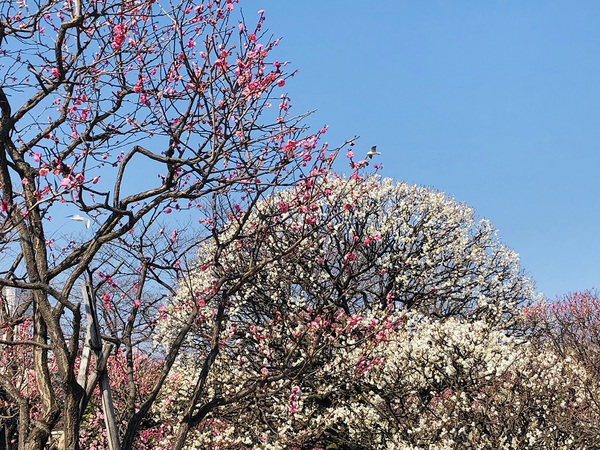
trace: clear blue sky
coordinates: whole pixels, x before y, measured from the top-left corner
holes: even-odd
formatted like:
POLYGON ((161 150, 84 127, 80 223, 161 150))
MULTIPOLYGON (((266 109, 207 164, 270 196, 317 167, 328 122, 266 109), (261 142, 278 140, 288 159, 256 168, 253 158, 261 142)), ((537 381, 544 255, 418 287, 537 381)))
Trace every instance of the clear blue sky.
POLYGON ((239 3, 247 18, 265 8, 267 29, 282 40, 278 52, 300 72, 286 84, 296 113, 317 109, 309 121, 314 127, 329 124, 328 141, 333 146, 355 135, 360 135, 356 152, 377 144, 384 167, 382 174, 399 180, 434 187, 473 207, 478 216, 488 218, 498 230, 502 241, 520 254, 521 264, 541 292, 551 298, 564 293, 600 286, 600 1, 419 1, 381 0, 374 2, 351 0, 244 0, 239 3))

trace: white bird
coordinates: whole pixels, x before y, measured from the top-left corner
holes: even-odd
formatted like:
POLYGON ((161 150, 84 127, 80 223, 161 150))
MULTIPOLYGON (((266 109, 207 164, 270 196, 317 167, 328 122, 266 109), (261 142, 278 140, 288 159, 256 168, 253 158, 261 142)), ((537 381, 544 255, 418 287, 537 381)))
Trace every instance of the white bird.
POLYGON ((66 216, 72 220, 83 222, 85 223, 86 228, 89 228, 90 226, 90 220, 89 218, 85 218, 77 214, 73 215, 66 216))
POLYGON ((376 155, 380 155, 381 153, 376 151, 376 146, 372 146, 370 150, 369 151, 366 156, 370 159, 374 156, 376 155))

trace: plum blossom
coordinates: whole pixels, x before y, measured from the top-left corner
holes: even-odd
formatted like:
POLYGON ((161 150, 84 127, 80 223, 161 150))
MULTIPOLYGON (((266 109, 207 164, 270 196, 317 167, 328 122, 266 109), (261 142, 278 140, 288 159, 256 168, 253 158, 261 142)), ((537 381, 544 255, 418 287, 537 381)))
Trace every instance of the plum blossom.
POLYGON ((127 27, 123 24, 118 24, 113 27, 113 40, 112 47, 115 51, 119 50, 122 45, 126 39, 126 35, 127 27))
MULTIPOLYGON (((527 345, 506 331, 516 324, 519 306, 535 299, 534 288, 521 271, 515 253, 501 244, 489 222, 476 219, 471 209, 440 192, 374 176, 365 178, 334 177, 302 183, 264 199, 248 217, 241 232, 234 227, 223 238, 223 250, 208 242, 198 248, 198 262, 187 275, 180 291, 164 310, 164 320, 158 325, 157 344, 168 348, 181 324, 194 317, 195 332, 184 344, 191 361, 205 353, 206 337, 211 335, 221 299, 227 299, 226 318, 213 371, 206 382, 215 388, 206 393, 205 402, 217 391, 223 398, 241 396, 249 386, 260 386, 260 400, 253 394, 221 412, 219 434, 227 433, 230 441, 221 443, 210 426, 195 430, 187 442, 226 448, 256 445, 260 438, 253 433, 266 427, 280 430, 268 439, 275 448, 300 448, 304 445, 327 447, 333 440, 329 430, 344 430, 343 440, 365 448, 409 448, 404 434, 395 435, 396 417, 387 411, 398 411, 408 418, 405 427, 423 443, 448 446, 450 440, 436 440, 438 435, 461 440, 466 432, 452 426, 458 414, 476 418, 483 404, 494 404, 493 389, 509 374, 520 373, 535 354, 527 353, 527 345), (246 283, 218 285, 216 274, 223 273, 228 281, 254 271, 257 263, 262 269, 246 283), (244 404, 249 412, 239 422, 228 421, 229 412, 244 410, 244 404), (480 395, 466 383, 472 379, 482 380, 480 395), (313 189, 320 195, 307 201, 299 201, 313 189), (257 405, 265 413, 260 417, 250 415, 257 405), (281 248, 294 248, 289 254, 279 254, 281 248), (273 218, 265 228, 263 219, 273 218), (218 264, 211 258, 219 252, 218 264)), ((286 142, 286 151, 301 151, 302 142, 286 142)), ((174 402, 163 411, 161 417, 179 414, 174 402)), ((192 363, 181 361, 183 372, 198 371, 192 363)), ((522 384, 507 384, 505 389, 522 389, 522 384)), ((540 403, 551 401, 540 392, 540 403)), ((472 433, 480 432, 477 427, 466 428, 472 433)), ((502 411, 502 399, 498 400, 497 411, 502 411)), ((234 213, 236 202, 228 206, 234 213)), ((178 383, 169 388, 176 392, 178 383)))

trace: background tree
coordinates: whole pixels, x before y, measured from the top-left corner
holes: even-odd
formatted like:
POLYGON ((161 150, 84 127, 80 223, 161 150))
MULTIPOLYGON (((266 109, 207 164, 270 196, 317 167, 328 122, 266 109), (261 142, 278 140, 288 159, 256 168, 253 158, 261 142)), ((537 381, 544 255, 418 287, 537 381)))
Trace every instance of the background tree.
MULTIPOLYGON (((31 365, 10 367, 3 362, 0 372, 3 404, 16 416, 17 427, 4 427, 5 440, 18 449, 43 449, 53 429, 62 431, 65 448, 77 449, 81 423, 92 385, 85 388, 76 378, 82 346, 82 307, 78 284, 84 281, 91 294, 89 303, 99 317, 103 342, 122 350, 128 391, 125 412, 121 411, 119 441, 111 446, 132 449, 142 423, 159 394, 193 321, 182 325, 162 359, 152 387, 142 393, 136 378, 135 348, 152 332, 160 302, 173 288, 186 265, 186 255, 197 241, 213 241, 215 290, 232 277, 217 266, 222 252, 236 241, 255 205, 275 188, 303 183, 303 202, 311 203, 311 179, 326 174, 336 153, 317 143, 324 130, 308 135, 301 119, 289 115, 290 99, 281 91, 286 79, 285 64, 269 58, 270 52, 278 43, 263 32, 263 14, 250 26, 235 11, 237 1, 217 0, 207 3, 153 1, 53 1, 43 2, 3 2, 0 6, 0 181, 2 196, 0 207, 0 286, 20 291, 19 304, 3 319, 8 330, 31 317, 30 337, 25 340, 7 334, 2 346, 31 356, 31 365), (35 395, 21 388, 13 370, 32 370, 35 395), (79 222, 69 221, 65 216, 74 215, 79 222)), ((203 366, 209 371, 218 345, 214 340, 203 366)), ((92 353, 100 359, 103 347, 97 342, 92 353)), ((185 436, 188 425, 182 423, 180 435, 185 436)), ((104 364, 95 359, 101 372, 104 364)))
POLYGON ((552 301, 540 302, 530 306, 524 310, 525 325, 531 328, 531 334, 538 345, 550 347, 564 358, 573 358, 585 365, 593 372, 594 377, 600 377, 600 299, 597 291, 591 290, 567 294, 552 301))
POLYGON ((600 301, 597 290, 590 290, 563 295, 553 300, 541 301, 524 309, 524 325, 528 328, 532 344, 538 352, 550 352, 556 354, 560 360, 585 369, 574 373, 577 377, 573 383, 581 387, 576 390, 570 387, 573 396, 586 398, 588 404, 585 413, 574 417, 568 425, 575 427, 579 425, 578 434, 582 440, 596 441, 600 433, 597 417, 600 413, 600 392, 596 389, 600 380, 600 301))

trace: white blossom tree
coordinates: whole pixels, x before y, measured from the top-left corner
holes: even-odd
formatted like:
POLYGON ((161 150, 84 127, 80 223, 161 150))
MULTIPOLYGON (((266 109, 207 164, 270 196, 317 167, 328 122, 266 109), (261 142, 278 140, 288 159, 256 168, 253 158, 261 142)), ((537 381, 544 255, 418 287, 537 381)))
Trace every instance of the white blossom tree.
POLYGON ((501 245, 488 221, 475 219, 472 210, 439 192, 385 179, 355 176, 349 179, 331 177, 312 187, 320 194, 299 208, 297 203, 303 196, 298 188, 277 192, 259 205, 227 249, 217 255, 211 244, 200 247, 197 264, 168 308, 157 341, 168 348, 180 324, 194 320, 194 329, 186 343, 187 355, 179 360, 178 377, 193 376, 193 360, 211 350, 210 342, 220 342, 211 374, 206 372, 202 389, 179 390, 173 383, 169 395, 161 397, 157 414, 175 414, 181 402, 194 405, 187 413, 194 428, 187 445, 215 445, 219 448, 256 447, 272 444, 276 448, 338 445, 342 448, 369 448, 366 442, 379 442, 380 448, 397 441, 403 445, 416 442, 402 438, 401 428, 418 427, 419 413, 436 397, 457 389, 468 376, 499 377, 503 367, 515 358, 511 332, 518 322, 519 306, 534 300, 534 288, 520 270, 515 253, 501 245), (457 374, 447 367, 454 355, 443 360, 444 347, 430 358, 425 349, 409 370, 408 360, 391 361, 391 355, 402 356, 399 345, 420 346, 407 340, 435 334, 438 326, 449 336, 452 329, 458 333, 451 341, 465 346, 454 353, 474 352, 473 361, 457 374), (401 388, 385 379, 367 381, 365 375, 384 362, 395 368, 401 388), (414 402, 404 414, 406 422, 395 416, 398 403, 414 402), (382 394, 389 388, 389 405, 364 400, 382 394), (233 282, 216 283, 215 270, 228 274, 233 282), (419 369, 433 373, 419 381, 412 380, 419 369), (436 384, 436 370, 446 374, 436 384), (465 336, 481 330, 470 342, 465 336), (358 433, 357 429, 372 430, 372 434, 358 433), (282 256, 281 248, 295 249, 282 256), (350 430, 349 414, 356 418, 350 430))

